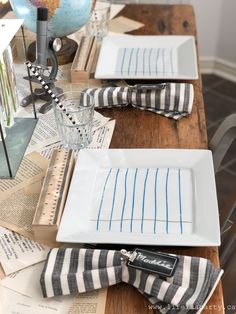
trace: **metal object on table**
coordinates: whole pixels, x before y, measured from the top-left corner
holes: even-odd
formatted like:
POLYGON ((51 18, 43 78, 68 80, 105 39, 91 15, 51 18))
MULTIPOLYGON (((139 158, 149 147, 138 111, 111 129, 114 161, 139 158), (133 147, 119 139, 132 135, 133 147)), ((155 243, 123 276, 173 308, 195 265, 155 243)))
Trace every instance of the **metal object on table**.
POLYGON ((133 90, 133 91, 140 92, 145 92, 149 90, 160 90, 160 91, 164 89, 165 89, 166 85, 165 83, 161 83, 159 84, 140 84, 132 85, 134 86, 129 85, 129 88, 133 90))
MULTIPOLYGON (((56 52, 60 50, 62 46, 61 40, 58 38, 50 38, 48 30, 48 8, 38 8, 37 13, 37 31, 36 58, 35 65, 38 71, 45 82, 49 85, 51 90, 56 94, 60 94, 64 91, 60 88, 55 87, 54 83, 58 72, 58 63, 57 59, 56 52), (48 73, 48 69, 47 65, 48 59, 50 59, 52 66, 51 70, 48 73)), ((40 88, 38 88, 30 95, 24 98, 21 105, 24 107, 28 106, 32 102, 34 102, 38 99, 45 100, 47 103, 43 104, 39 110, 40 113, 45 113, 52 108, 52 103, 50 95, 46 94, 44 90, 40 88)), ((24 78, 28 80, 28 77, 24 78)))
MULTIPOLYGON (((4 136, 2 126, 0 122, 0 132, 3 145, 3 148, 6 160, 7 166, 7 168, 9 172, 10 177, 14 176, 12 174, 12 172, 11 167, 9 159, 9 157, 6 145, 4 136)), ((2 155, 1 153, 0 158, 2 155)), ((3 162, 0 163, 3 164, 3 162)))

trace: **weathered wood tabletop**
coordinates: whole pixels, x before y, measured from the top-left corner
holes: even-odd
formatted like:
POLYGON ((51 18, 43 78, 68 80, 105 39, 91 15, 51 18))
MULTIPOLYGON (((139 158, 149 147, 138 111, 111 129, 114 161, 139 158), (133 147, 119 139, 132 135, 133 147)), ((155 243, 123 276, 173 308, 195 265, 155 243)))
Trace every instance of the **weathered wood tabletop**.
MULTIPOLYGON (((201 77, 199 80, 193 81, 195 96, 193 109, 191 115, 177 122, 150 112, 145 112, 134 108, 110 109, 102 110, 101 113, 116 120, 116 125, 111 145, 111 148, 187 148, 204 149, 208 148, 204 107, 202 92, 201 77)), ((120 14, 145 24, 143 28, 133 32, 131 34, 148 35, 192 35, 196 36, 196 27, 194 13, 192 6, 186 5, 127 5, 120 14)), ((155 310, 150 309, 146 300, 133 288, 124 284, 120 284, 109 288, 106 306, 106 314, 136 314, 155 313, 155 310)), ((218 249, 214 247, 202 248, 167 248, 160 248, 167 252, 173 252, 179 254, 195 256, 199 256, 210 259, 215 266, 219 266, 218 249)), ((223 306, 223 298, 221 284, 219 284, 207 305, 204 314, 217 313, 224 313, 223 306)))

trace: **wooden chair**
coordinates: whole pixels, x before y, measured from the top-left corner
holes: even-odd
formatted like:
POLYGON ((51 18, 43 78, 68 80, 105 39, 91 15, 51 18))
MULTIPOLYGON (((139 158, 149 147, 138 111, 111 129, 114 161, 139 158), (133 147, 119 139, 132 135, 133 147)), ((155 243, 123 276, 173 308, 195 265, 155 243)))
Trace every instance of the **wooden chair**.
MULTIPOLYGON (((213 151, 213 159, 214 163, 215 173, 219 172, 223 160, 229 149, 233 143, 236 138, 236 114, 234 113, 225 118, 216 131, 211 140, 209 144, 209 148, 213 151)), ((233 195, 229 201, 229 205, 227 207, 229 209, 225 219, 221 224, 221 238, 222 242, 220 252, 221 266, 225 268, 230 259, 231 254, 236 247, 236 195, 233 195)))
MULTIPOLYGON (((232 305, 236 303, 235 291, 233 288, 235 284, 236 274, 235 262, 236 254, 236 195, 235 193, 229 198, 225 207, 227 212, 226 217, 221 223, 221 245, 219 250, 220 254, 220 260, 221 266, 224 270, 224 275, 222 279, 224 294, 224 300, 226 305, 232 305)), ((216 173, 220 171, 222 162, 229 149, 235 140, 236 138, 236 114, 232 114, 225 118, 216 131, 209 144, 209 148, 213 151, 213 157, 215 172, 216 173)), ((226 314, 232 313, 232 310, 226 309, 226 314)))
POLYGON ((236 202, 229 213, 231 214, 230 218, 227 218, 223 226, 221 229, 221 239, 222 243, 220 249, 220 255, 221 267, 226 268, 232 257, 232 254, 235 252, 236 248, 236 222, 235 224, 236 218, 236 202))
POLYGON ((225 118, 218 128, 217 129, 211 140, 209 144, 209 148, 213 151, 213 155, 215 172, 216 174, 220 169, 221 164, 227 152, 232 144, 236 138, 236 113, 234 113, 225 118))

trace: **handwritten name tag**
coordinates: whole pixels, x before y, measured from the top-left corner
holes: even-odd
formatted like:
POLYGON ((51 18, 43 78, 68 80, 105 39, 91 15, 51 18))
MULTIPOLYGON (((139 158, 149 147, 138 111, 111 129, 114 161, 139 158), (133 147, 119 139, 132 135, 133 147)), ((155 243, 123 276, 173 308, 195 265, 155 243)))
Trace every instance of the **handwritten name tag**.
POLYGON ((178 257, 173 256, 168 254, 158 252, 158 253, 150 251, 148 251, 140 249, 135 249, 130 259, 128 260, 127 265, 134 268, 142 270, 148 272, 156 273, 162 276, 169 277, 173 276, 174 273, 178 262, 178 257))

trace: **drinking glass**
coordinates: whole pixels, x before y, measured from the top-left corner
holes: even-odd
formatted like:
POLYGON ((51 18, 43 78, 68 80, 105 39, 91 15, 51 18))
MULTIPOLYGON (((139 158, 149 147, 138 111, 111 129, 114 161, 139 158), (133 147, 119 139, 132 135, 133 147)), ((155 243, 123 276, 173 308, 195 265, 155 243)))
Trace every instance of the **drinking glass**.
POLYGON ((58 96, 61 103, 66 110, 66 112, 59 108, 55 101, 53 101, 53 107, 57 126, 59 134, 62 140, 64 145, 67 149, 71 149, 78 150, 87 146, 91 143, 92 139, 92 126, 94 110, 94 101, 93 97, 85 93, 76 91, 66 92, 58 96), (76 121, 73 125, 72 121, 76 121), (71 115, 68 118, 67 114, 71 115), (69 118, 72 117, 72 120, 69 118))

